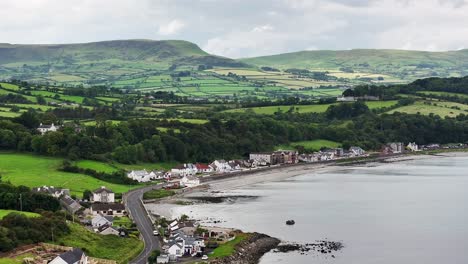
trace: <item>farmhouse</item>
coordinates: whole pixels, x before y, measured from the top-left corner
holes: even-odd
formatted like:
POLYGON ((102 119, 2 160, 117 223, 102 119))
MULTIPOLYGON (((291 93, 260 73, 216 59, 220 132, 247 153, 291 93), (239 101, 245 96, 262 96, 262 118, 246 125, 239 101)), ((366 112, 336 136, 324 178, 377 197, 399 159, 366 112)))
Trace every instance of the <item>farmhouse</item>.
POLYGON ((117 236, 121 233, 115 228, 111 226, 113 225, 107 224, 106 224, 99 227, 95 230, 96 232, 102 235, 115 235, 117 236))
POLYGON ((61 126, 55 126, 53 122, 51 125, 45 125, 41 123, 40 122, 40 126, 36 129, 43 135, 48 132, 53 132, 57 131, 60 127, 61 126))
POLYGON ((108 189, 104 186, 100 187, 102 188, 97 189, 92 192, 93 196, 92 197, 92 202, 107 203, 114 203, 115 201, 115 195, 113 191, 109 189, 108 189))
POLYGON ((49 264, 88 264, 88 258, 82 250, 77 248, 75 248, 72 250, 61 254, 51 261, 49 264))
POLYGON ((100 215, 98 214, 105 216, 122 216, 126 215, 125 205, 118 203, 93 203, 91 207, 91 213, 95 216, 100 215))

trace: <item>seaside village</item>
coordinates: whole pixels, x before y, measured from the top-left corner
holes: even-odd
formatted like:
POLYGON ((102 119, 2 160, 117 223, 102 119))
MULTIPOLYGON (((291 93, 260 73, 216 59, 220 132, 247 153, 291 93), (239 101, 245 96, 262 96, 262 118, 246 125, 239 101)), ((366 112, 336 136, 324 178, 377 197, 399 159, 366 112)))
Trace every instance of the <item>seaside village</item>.
MULTIPOLYGON (((342 159, 363 157, 370 156, 362 148, 354 146, 346 150, 340 148, 326 149, 310 154, 300 154, 296 151, 286 150, 258 153, 251 153, 248 160, 216 160, 209 164, 195 163, 181 164, 167 171, 149 171, 145 170, 129 171, 127 176, 132 179, 141 183, 145 183, 153 181, 166 182, 166 189, 194 188, 202 184, 204 178, 217 175, 229 174, 282 166, 289 166, 299 163, 323 163, 342 159)), ((49 186, 43 186, 32 189, 37 192, 46 193, 59 199, 64 209, 73 215, 92 232, 104 235, 113 235, 123 237, 139 234, 127 211, 123 198, 104 186, 92 191, 89 196, 79 200, 70 194, 70 190, 49 186)), ((149 214, 155 224, 153 234, 160 237, 163 242, 163 250, 156 263, 166 263, 194 257, 207 258, 207 253, 218 244, 235 239, 236 231, 225 228, 202 226, 195 222, 184 217, 180 219, 169 221, 161 217, 155 217, 149 214)), ((406 152, 411 152, 449 148, 466 148, 465 144, 442 146, 436 144, 420 146, 414 143, 404 144, 400 142, 386 144, 377 155, 394 155, 406 152)), ((99 263, 114 264, 115 262, 88 258, 81 250, 71 248, 67 250, 52 248, 55 258, 47 260, 55 264, 70 263, 99 263)))

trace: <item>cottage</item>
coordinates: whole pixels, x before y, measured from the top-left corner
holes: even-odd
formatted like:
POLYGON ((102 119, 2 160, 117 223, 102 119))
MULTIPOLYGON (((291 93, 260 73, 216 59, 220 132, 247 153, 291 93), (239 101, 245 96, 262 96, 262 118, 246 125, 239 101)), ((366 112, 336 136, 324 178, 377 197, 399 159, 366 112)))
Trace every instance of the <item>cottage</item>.
POLYGON ((210 166, 206 164, 198 163, 196 163, 197 173, 202 174, 209 173, 213 172, 213 168, 210 166))
POLYGON ((99 215, 100 214, 106 216, 122 216, 126 215, 125 205, 118 203, 93 203, 91 207, 91 213, 95 216, 99 215))
POLYGON ((232 169, 229 165, 225 160, 215 160, 209 165, 218 173, 223 173, 230 172, 232 169))
POLYGON ((201 238, 186 235, 183 231, 179 230, 171 234, 168 246, 167 251, 170 257, 181 257, 185 255, 192 255, 203 252, 205 247, 204 240, 201 238))
POLYGON ((55 126, 53 122, 51 125, 44 125, 41 123, 40 122, 40 126, 36 129, 43 135, 48 132, 53 132, 57 131, 60 127, 61 126, 55 126))
POLYGON ((195 187, 199 185, 200 185, 200 179, 198 177, 194 176, 187 175, 183 177, 180 182, 181 182, 181 185, 188 187, 195 187))
POLYGON ((139 182, 147 182, 151 181, 151 177, 149 173, 145 170, 133 170, 127 174, 127 177, 131 179, 135 180, 139 182))
POLYGON ((235 160, 231 160, 233 161, 229 161, 228 164, 231 168, 231 170, 236 171, 241 170, 241 166, 243 165, 241 161, 235 160))
POLYGON ((414 142, 410 142, 407 146, 406 148, 410 151, 415 152, 419 151, 419 146, 414 142))
POLYGON ((49 264, 87 264, 88 262, 88 258, 82 250, 77 248, 75 248, 72 250, 61 254, 51 261, 49 264))
POLYGON ((97 228, 104 225, 112 225, 114 219, 113 216, 106 216, 99 214, 98 215, 93 217, 91 221, 92 226, 95 228, 97 228))
POLYGON ((350 147, 349 151, 351 155, 352 156, 356 157, 365 155, 365 151, 361 148, 356 146, 351 146, 353 147, 350 147))
POLYGON ((279 150, 281 151, 276 151, 272 153, 272 163, 270 164, 293 164, 298 163, 298 157, 297 159, 298 153, 297 151, 285 150, 279 150))
POLYGON ((101 188, 95 190, 91 193, 93 194, 91 199, 92 202, 107 203, 114 203, 115 201, 115 195, 113 191, 109 189, 108 190, 105 186, 101 186, 101 188))
POLYGON ((62 196, 66 196, 64 195, 70 196, 70 192, 69 189, 67 189, 57 188, 53 186, 47 187, 49 186, 43 186, 41 187, 33 188, 32 191, 35 192, 48 194, 56 198, 60 198, 62 196))
POLYGON ((83 208, 80 204, 69 196, 67 195, 63 196, 59 199, 59 200, 62 206, 69 212, 73 214, 74 214, 83 208))

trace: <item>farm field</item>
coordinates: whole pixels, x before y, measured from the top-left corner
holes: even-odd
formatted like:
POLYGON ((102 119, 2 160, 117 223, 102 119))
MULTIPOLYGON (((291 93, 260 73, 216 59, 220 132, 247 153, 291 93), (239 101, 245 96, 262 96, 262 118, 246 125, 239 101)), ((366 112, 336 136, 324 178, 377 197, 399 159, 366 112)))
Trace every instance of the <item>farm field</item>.
POLYGON ((431 101, 418 101, 414 104, 397 108, 392 110, 386 113, 393 114, 391 113, 400 112, 410 114, 416 114, 418 113, 422 115, 427 115, 434 114, 443 117, 449 116, 450 117, 455 117, 461 114, 468 114, 468 105, 460 104, 459 103, 431 101), (455 109, 451 107, 459 108, 455 109))
MULTIPOLYGON (((330 105, 334 105, 339 103, 333 104, 327 104, 305 105, 293 105, 271 106, 262 107, 244 108, 226 110, 225 112, 235 113, 238 112, 244 112, 248 110, 252 110, 257 114, 266 114, 270 115, 273 114, 279 110, 286 112, 290 110, 292 106, 296 112, 303 113, 322 113, 326 111, 330 105)), ((365 103, 368 105, 369 109, 376 109, 386 107, 390 107, 395 105, 399 102, 395 100, 389 101, 370 101, 365 103)))
POLYGON ((105 186, 117 193, 122 193, 134 188, 140 187, 137 185, 124 185, 109 183, 83 174, 63 172, 58 170, 61 165, 63 160, 59 158, 46 157, 27 154, 13 153, 0 153, 0 172, 3 180, 8 181, 15 185, 24 185, 30 187, 36 187, 45 185, 66 188, 70 189, 71 193, 80 197, 84 190, 94 190, 101 186, 105 186))
POLYGON ((55 244, 81 248, 85 250, 92 257, 115 260, 119 263, 126 263, 131 259, 138 255, 143 250, 144 244, 137 237, 131 236, 128 238, 123 238, 112 235, 99 235, 88 230, 84 227, 78 224, 70 223, 69 227, 71 231, 68 235, 58 238, 55 244))
POLYGON ((305 148, 305 150, 310 151, 317 151, 324 147, 325 148, 337 148, 341 146, 341 143, 333 141, 321 139, 316 140, 294 142, 293 142, 287 145, 282 145, 277 147, 278 150, 282 149, 285 150, 291 149, 295 149, 299 146, 301 146, 305 148))
POLYGON ((81 160, 76 162, 75 161, 75 165, 81 168, 87 169, 91 169, 99 172, 112 173, 117 172, 119 169, 109 164, 101 162, 90 160, 81 160))
POLYGON ((163 169, 164 170, 168 170, 172 168, 178 164, 175 162, 164 162, 162 163, 147 163, 129 164, 125 164, 115 163, 112 165, 118 168, 123 169, 127 171, 134 170, 141 170, 145 169, 149 171, 152 170, 159 170, 163 169))
POLYGON ((202 119, 193 119, 177 118, 169 118, 168 121, 177 121, 185 123, 198 124, 204 124, 208 122, 208 120, 202 119))
POLYGON ((29 212, 25 212, 13 210, 8 210, 0 209, 0 220, 4 218, 7 215, 11 213, 17 213, 22 214, 28 217, 39 217, 40 215, 35 213, 29 212))

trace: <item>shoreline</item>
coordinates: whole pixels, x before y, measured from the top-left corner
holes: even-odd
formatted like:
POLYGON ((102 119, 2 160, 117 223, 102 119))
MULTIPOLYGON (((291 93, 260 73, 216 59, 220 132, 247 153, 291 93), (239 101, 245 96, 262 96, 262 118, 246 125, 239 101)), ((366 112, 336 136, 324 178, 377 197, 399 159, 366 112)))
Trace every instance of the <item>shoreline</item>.
POLYGON ((341 163, 316 163, 302 164, 294 166, 279 167, 271 170, 246 172, 244 174, 228 178, 216 179, 206 182, 203 186, 197 187, 189 191, 178 194, 174 196, 162 199, 156 202, 145 203, 145 207, 153 214, 163 216, 168 219, 178 217, 172 214, 175 207, 185 206, 175 203, 181 201, 188 201, 188 198, 199 197, 216 197, 225 192, 260 183, 282 181, 306 174, 313 174, 328 173, 359 168, 373 167, 380 166, 390 163, 395 163, 410 162, 416 160, 425 160, 437 158, 464 157, 468 156, 468 152, 464 151, 448 151, 446 152, 424 153, 412 153, 395 156, 381 157, 377 157, 368 159, 351 161, 344 161, 341 163))

